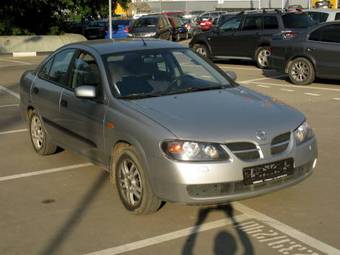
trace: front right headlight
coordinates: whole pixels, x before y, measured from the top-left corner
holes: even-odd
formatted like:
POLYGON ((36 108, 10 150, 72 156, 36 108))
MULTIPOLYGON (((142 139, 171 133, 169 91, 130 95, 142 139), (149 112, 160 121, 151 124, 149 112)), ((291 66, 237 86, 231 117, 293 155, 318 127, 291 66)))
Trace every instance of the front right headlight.
POLYGON ((314 135, 313 131, 310 125, 305 121, 295 130, 294 131, 294 135, 296 143, 296 145, 299 145, 307 141, 313 137, 314 135))

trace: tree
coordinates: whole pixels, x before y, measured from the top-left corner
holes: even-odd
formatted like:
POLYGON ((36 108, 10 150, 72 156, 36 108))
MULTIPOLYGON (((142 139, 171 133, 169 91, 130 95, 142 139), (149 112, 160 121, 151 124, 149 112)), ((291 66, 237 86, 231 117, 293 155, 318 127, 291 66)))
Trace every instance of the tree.
MULTIPOLYGON (((81 17, 91 16, 96 17, 99 15, 103 17, 107 16, 108 8, 108 0, 42 0, 1 0, 0 15, 0 35, 27 34, 46 34, 63 33, 63 23, 68 20, 81 17)), ((125 9, 131 0, 113 0, 115 7, 119 2, 125 9)))

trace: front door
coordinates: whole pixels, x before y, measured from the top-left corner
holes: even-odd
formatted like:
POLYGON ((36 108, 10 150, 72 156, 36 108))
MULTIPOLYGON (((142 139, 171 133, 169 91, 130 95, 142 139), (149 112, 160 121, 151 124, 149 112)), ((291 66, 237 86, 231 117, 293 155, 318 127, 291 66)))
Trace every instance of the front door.
POLYGON ((90 54, 84 51, 79 52, 72 65, 70 71, 69 89, 63 89, 62 96, 60 102, 60 110, 61 116, 60 123, 70 140, 70 146, 75 150, 100 163, 104 163, 105 159, 103 130, 105 118, 106 106, 103 99, 103 94, 100 71, 94 57, 90 54), (74 91, 75 87, 84 86, 95 86, 97 89, 97 97, 93 99, 76 98, 74 91))

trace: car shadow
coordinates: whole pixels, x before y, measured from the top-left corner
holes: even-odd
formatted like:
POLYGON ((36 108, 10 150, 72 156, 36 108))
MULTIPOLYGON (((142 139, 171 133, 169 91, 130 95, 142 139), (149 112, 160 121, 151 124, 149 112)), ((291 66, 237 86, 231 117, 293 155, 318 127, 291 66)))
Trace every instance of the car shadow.
POLYGON ((214 242, 213 254, 218 255, 233 255, 239 253, 238 249, 243 249, 244 254, 250 255, 254 255, 254 249, 252 244, 247 234, 238 227, 238 223, 234 216, 234 210, 231 204, 225 205, 219 205, 215 207, 209 207, 200 209, 198 215, 197 220, 193 229, 191 233, 188 237, 182 250, 181 255, 190 255, 194 254, 194 249, 198 234, 202 225, 206 220, 210 213, 216 211, 220 211, 224 213, 226 218, 231 220, 240 242, 241 246, 239 248, 234 236, 230 233, 225 230, 221 230, 215 237, 214 242))

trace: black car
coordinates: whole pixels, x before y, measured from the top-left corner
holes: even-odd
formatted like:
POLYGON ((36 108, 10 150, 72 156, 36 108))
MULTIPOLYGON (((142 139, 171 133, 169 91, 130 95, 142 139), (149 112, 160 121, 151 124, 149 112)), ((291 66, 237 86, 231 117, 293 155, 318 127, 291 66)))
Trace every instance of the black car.
POLYGON ((106 31, 108 26, 108 22, 105 20, 97 20, 89 23, 88 25, 84 30, 84 36, 88 39, 104 39, 105 37, 105 31, 106 31))
POLYGON ((129 32, 129 37, 146 38, 156 38, 168 40, 172 40, 172 27, 168 19, 165 15, 145 15, 136 20, 133 24, 129 32))
POLYGON ((259 68, 266 68, 268 65, 268 57, 271 53, 270 47, 273 34, 280 33, 285 37, 295 36, 298 33, 315 24, 313 20, 307 15, 301 12, 288 12, 276 10, 271 11, 267 10, 261 11, 250 11, 242 12, 234 17, 227 20, 222 24, 205 33, 198 34, 191 40, 190 45, 196 52, 206 57, 213 59, 246 59, 255 60, 259 68))
POLYGON ((290 79, 294 84, 305 85, 312 83, 316 77, 332 79, 340 79, 340 25, 339 21, 324 23, 307 31, 292 39, 285 39, 278 35, 273 36, 272 49, 272 54, 269 58, 269 67, 283 72, 288 74, 290 79))

